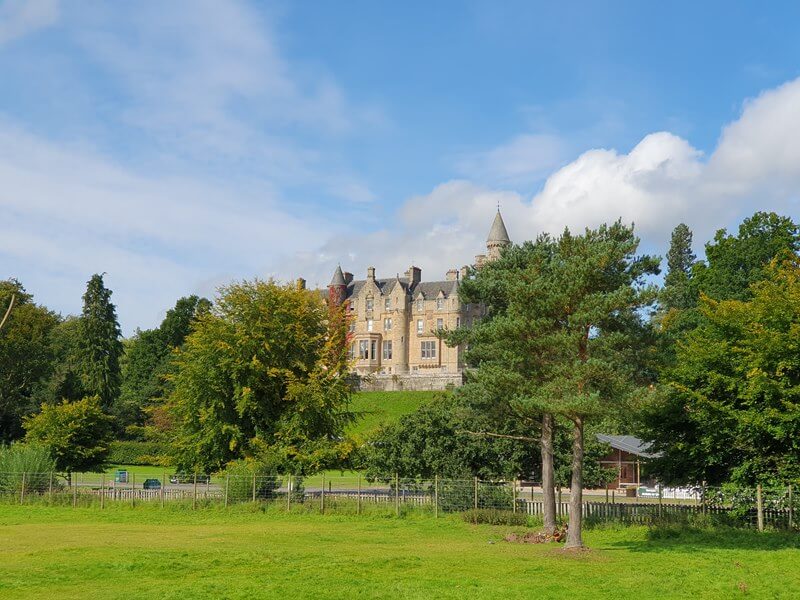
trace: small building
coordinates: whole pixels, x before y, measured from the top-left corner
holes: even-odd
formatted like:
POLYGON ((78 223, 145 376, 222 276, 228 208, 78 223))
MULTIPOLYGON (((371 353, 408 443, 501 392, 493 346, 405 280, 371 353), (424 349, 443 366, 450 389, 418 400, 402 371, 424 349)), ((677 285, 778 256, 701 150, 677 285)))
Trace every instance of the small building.
POLYGON ((642 463, 657 455, 648 451, 650 444, 630 435, 615 435, 597 434, 596 438, 599 442, 609 444, 612 450, 599 461, 603 467, 615 469, 617 478, 608 484, 610 488, 638 488, 642 483, 642 463))

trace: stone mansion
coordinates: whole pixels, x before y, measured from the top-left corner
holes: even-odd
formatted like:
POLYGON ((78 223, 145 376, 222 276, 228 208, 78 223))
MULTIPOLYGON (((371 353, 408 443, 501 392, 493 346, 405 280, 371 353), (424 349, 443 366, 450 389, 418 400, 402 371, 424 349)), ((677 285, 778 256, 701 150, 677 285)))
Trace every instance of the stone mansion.
MULTIPOLYGON (((374 266, 367 269, 366 279, 354 280, 353 275, 337 267, 328 288, 328 301, 338 305, 346 303, 350 321, 349 353, 363 389, 443 389, 449 385, 459 386, 463 381, 462 347, 447 347, 436 331, 467 326, 484 315, 484 306, 461 303, 459 296, 459 282, 466 275, 467 267, 448 270, 444 280, 424 282, 419 267, 411 266, 402 277, 377 278, 374 266)), ((498 257, 502 249, 511 243, 499 209, 490 229, 486 244, 487 252, 476 257, 476 268, 498 257)))

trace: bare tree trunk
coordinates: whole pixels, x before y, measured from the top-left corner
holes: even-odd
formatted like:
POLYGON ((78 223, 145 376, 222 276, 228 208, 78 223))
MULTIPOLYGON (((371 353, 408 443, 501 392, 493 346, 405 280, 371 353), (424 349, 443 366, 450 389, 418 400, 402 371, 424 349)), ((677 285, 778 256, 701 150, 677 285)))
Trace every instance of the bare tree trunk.
POLYGON ((15 296, 16 295, 12 294, 8 307, 0 323, 0 330, 4 326, 9 316, 14 305, 15 300, 15 296))
POLYGON ((541 439, 542 480, 543 496, 543 521, 545 534, 554 534, 556 527, 556 517, 554 471, 553 442, 553 415, 549 413, 545 413, 542 418, 541 439))
POLYGON ((582 475, 584 451, 584 425, 582 417, 576 417, 573 421, 572 473, 570 497, 569 524, 565 548, 580 548, 584 546, 582 539, 582 490, 583 486, 582 475))

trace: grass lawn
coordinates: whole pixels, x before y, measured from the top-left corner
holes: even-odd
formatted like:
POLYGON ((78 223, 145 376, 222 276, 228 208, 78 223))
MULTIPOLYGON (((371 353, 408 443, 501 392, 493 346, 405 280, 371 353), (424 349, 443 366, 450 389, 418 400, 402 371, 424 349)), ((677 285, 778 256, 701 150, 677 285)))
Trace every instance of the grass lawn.
POLYGON ((649 540, 646 528, 597 529, 586 533, 589 552, 568 555, 557 546, 511 544, 501 540, 511 527, 474 526, 460 521, 458 516, 389 518, 259 512, 253 508, 186 510, 115 506, 105 510, 34 506, 0 505, 0 598, 198 598, 566 598, 797 598, 800 590, 800 539, 797 535, 748 531, 700 532, 649 540))
POLYGON ((358 418, 348 429, 349 434, 363 436, 375 430, 382 425, 396 421, 402 416, 413 412, 424 403, 432 399, 434 395, 442 392, 420 391, 400 391, 396 392, 359 392, 353 395, 351 410, 359 414, 358 418))

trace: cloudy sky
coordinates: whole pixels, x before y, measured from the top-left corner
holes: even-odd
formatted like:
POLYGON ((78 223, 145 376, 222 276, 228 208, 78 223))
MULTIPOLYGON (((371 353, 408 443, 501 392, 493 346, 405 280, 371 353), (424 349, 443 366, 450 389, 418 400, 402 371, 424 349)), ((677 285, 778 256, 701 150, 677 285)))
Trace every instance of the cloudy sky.
POLYGON ((481 249, 498 202, 515 241, 532 238, 539 232, 591 226, 621 217, 635 223, 646 249, 663 255, 670 230, 681 220, 693 227, 698 252, 716 229, 735 226, 754 210, 769 209, 800 219, 800 11, 795 3, 769 3, 769 11, 725 2, 600 3, 506 2, 354 2, 252 3, 229 0, 176 0, 126 3, 73 0, 0 0, 0 278, 16 277, 43 303, 65 314, 79 312, 85 282, 94 272, 106 272, 125 334, 156 325, 178 297, 194 292, 211 296, 217 286, 233 279, 271 276, 325 285, 337 263, 361 276, 371 263, 385 277, 406 269, 413 259, 427 279, 440 278, 448 268, 468 263, 481 249))

